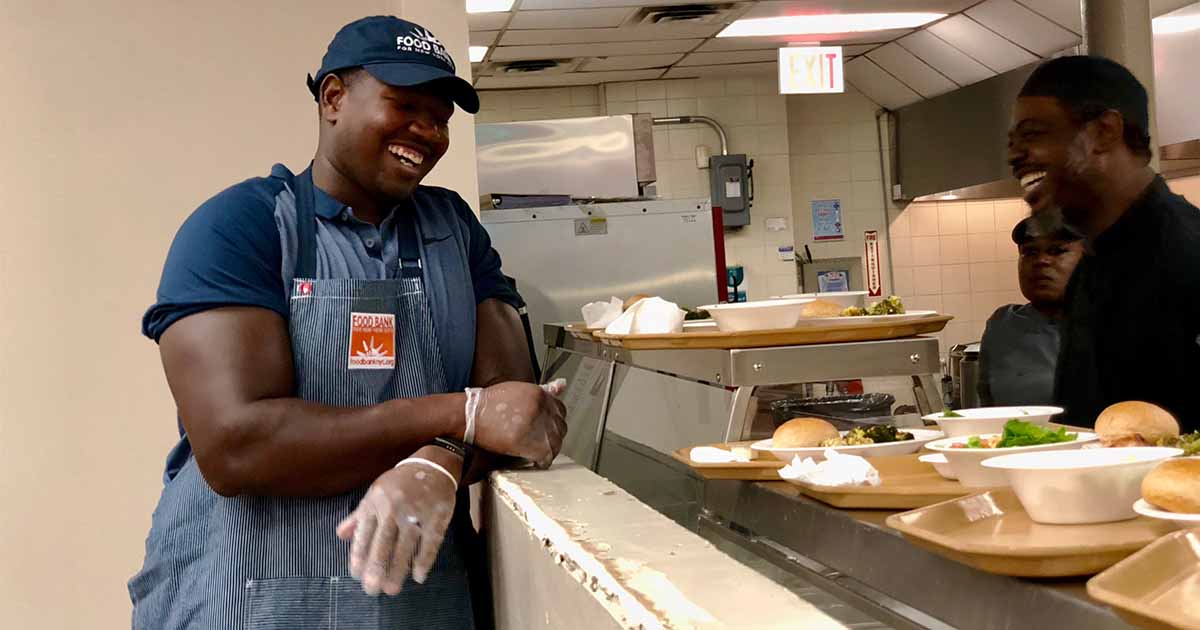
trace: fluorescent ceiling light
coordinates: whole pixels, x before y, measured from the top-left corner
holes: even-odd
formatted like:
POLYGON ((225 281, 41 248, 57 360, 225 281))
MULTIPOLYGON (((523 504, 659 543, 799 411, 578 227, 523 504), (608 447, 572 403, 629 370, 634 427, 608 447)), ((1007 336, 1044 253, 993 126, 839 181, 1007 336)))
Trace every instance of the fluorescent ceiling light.
POLYGON ((469 59, 471 63, 477 63, 483 61, 489 49, 489 46, 469 46, 469 59))
POLYGON ((914 28, 945 17, 943 13, 861 13, 849 14, 796 15, 760 18, 738 19, 719 33, 716 37, 737 37, 803 35, 858 32, 906 28, 914 28))
POLYGON ((1152 29, 1155 34, 1175 34, 1187 32, 1200 29, 1200 13, 1195 14, 1176 16, 1166 16, 1153 19, 1152 24, 1152 29))
POLYGON ((470 14, 480 13, 501 12, 505 12, 509 11, 514 3, 514 0, 466 0, 466 12, 470 14))

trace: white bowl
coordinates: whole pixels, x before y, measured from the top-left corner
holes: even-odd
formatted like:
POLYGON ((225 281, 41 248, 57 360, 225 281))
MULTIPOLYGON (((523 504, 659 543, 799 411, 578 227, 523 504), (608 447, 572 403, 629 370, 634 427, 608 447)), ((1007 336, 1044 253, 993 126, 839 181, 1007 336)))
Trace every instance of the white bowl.
POLYGON ((1167 521, 1178 529, 1188 529, 1200 527, 1200 514, 1182 513, 1173 512, 1159 508, 1148 502, 1140 498, 1133 505, 1133 511, 1141 515, 1156 519, 1167 521))
POLYGON ((1047 406, 1015 406, 1011 407, 992 407, 955 410, 963 418, 946 417, 940 412, 924 416, 923 420, 937 423, 943 432, 949 437, 1001 433, 1006 422, 1015 419, 1042 426, 1048 425, 1052 417, 1063 412, 1063 408, 1047 406))
POLYGON ((867 294, 867 291, 847 291, 845 292, 826 292, 814 293, 792 294, 780 296, 774 296, 770 299, 795 299, 800 298, 819 299, 836 303, 844 307, 849 307, 853 306, 864 307, 867 294))
MULTIPOLYGON (((824 451, 831 447, 835 452, 863 457, 872 457, 892 455, 900 455, 916 453, 924 445, 943 436, 940 431, 925 429, 915 429, 901 428, 900 430, 913 434, 913 440, 860 445, 829 447, 813 447, 779 448, 773 447, 771 439, 758 441, 751 445, 751 450, 769 452, 777 459, 790 463, 794 457, 809 458, 819 461, 824 459, 824 451)), ((845 435, 849 431, 841 431, 840 434, 845 435)))
MULTIPOLYGON (((1097 434, 1079 431, 1075 441, 1019 447, 991 448, 953 448, 952 444, 965 443, 970 436, 960 436, 939 440, 926 444, 926 448, 937 453, 944 454, 953 473, 962 485, 969 487, 1000 487, 1010 485, 1004 471, 985 468, 981 465, 984 460, 1012 453, 1079 449, 1087 443, 1097 440, 1097 434)), ((982 438, 988 438, 1000 435, 999 433, 978 435, 982 438)))
POLYGON ((1132 506, 1140 496, 1142 478, 1161 461, 1182 454, 1182 449, 1163 447, 1125 447, 1080 450, 1025 453, 990 458, 982 463, 984 468, 1004 473, 1029 516, 1034 522, 1050 524, 1084 524, 1128 520, 1138 516, 1132 506))
POLYGON ((701 306, 700 310, 708 311, 720 330, 726 332, 736 332, 795 328, 800 318, 803 306, 813 301, 812 297, 802 299, 770 300, 701 306))
POLYGON ((943 453, 932 453, 919 456, 918 460, 922 462, 931 464, 940 475, 945 478, 951 480, 957 480, 957 476, 955 475, 953 470, 950 466, 947 459, 943 453))

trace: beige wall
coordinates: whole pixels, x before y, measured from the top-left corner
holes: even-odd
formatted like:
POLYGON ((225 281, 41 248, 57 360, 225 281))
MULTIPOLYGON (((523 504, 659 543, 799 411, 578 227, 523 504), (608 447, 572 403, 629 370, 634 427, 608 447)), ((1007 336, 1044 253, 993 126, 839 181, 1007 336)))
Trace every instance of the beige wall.
MULTIPOLYGON (((480 122, 501 122, 649 112, 653 116, 704 115, 714 118, 726 129, 731 153, 744 153, 755 161, 755 196, 751 225, 726 233, 727 260, 731 264, 744 264, 747 280, 742 286, 752 300, 796 291, 795 264, 778 260, 777 247, 794 244, 792 225, 792 187, 789 180, 792 159, 789 154, 786 98, 778 94, 774 76, 760 76, 629 82, 592 86, 484 92, 480 122), (765 219, 773 217, 787 219, 787 230, 768 233, 765 219)), ((695 147, 702 144, 719 154, 720 145, 716 133, 705 126, 656 127, 654 135, 658 195, 663 198, 709 197, 708 171, 695 167, 695 147)))
MULTIPOLYGON (((315 150, 315 108, 304 86, 305 73, 315 71, 331 35, 345 22, 365 15, 390 12, 420 16, 461 59, 458 66, 468 72, 463 3, 394 0, 237 2, 230 0, 185 3, 138 0, 0 3, 0 75, 5 76, 6 96, 0 103, 0 207, 6 227, 0 231, 0 402, 0 625, 11 628, 127 628, 129 611, 125 580, 140 566, 143 541, 159 490, 163 458, 175 439, 174 411, 153 343, 139 336, 139 316, 152 301, 165 252, 179 223, 199 202, 238 180, 266 174, 274 161, 301 169, 315 150)), ((458 115, 453 152, 438 169, 436 179, 475 199, 475 172, 469 116, 458 115)))

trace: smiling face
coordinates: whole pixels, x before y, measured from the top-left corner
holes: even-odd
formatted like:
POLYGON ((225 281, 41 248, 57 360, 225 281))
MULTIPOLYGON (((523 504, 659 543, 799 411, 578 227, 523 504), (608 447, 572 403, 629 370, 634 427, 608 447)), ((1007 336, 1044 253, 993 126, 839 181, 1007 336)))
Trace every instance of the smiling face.
POLYGON ((1008 159, 1013 174, 1020 182, 1025 192, 1025 198, 1034 213, 1061 213, 1069 224, 1079 226, 1087 223, 1089 209, 1096 201, 1093 184, 1101 170, 1088 126, 1077 121, 1058 99, 1051 97, 1019 97, 1014 108, 1012 127, 1009 132, 1008 159))
POLYGON ((1030 239, 1021 245, 1018 272, 1021 292, 1034 306, 1058 306, 1063 302, 1067 285, 1083 253, 1083 242, 1078 240, 1070 241, 1048 237, 1030 239))
POLYGON ((323 81, 320 94, 321 114, 326 125, 323 134, 323 152, 338 172, 358 189, 375 199, 393 203, 408 198, 449 148, 449 121, 454 111, 453 105, 448 98, 421 86, 397 87, 386 85, 364 71, 357 71, 349 81, 333 75, 323 81))

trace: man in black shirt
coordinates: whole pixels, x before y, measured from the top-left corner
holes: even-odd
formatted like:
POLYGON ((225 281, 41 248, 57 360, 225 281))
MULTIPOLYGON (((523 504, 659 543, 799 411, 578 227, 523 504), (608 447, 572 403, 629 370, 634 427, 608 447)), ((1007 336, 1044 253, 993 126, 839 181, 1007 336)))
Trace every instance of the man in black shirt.
POLYGON ((1143 400, 1161 405, 1177 417, 1185 431, 1200 429, 1200 284, 1200 210, 1172 192, 1149 165, 1151 154, 1146 90, 1126 68, 1105 58, 1077 56, 1050 60, 1033 72, 1017 98, 1009 138, 1009 164, 1021 183, 1038 224, 1048 231, 1066 223, 1086 236, 1088 248, 1068 288, 1066 316, 1056 382, 1056 400, 1066 409, 1065 422, 1090 427, 1104 407, 1123 400, 1143 400))

